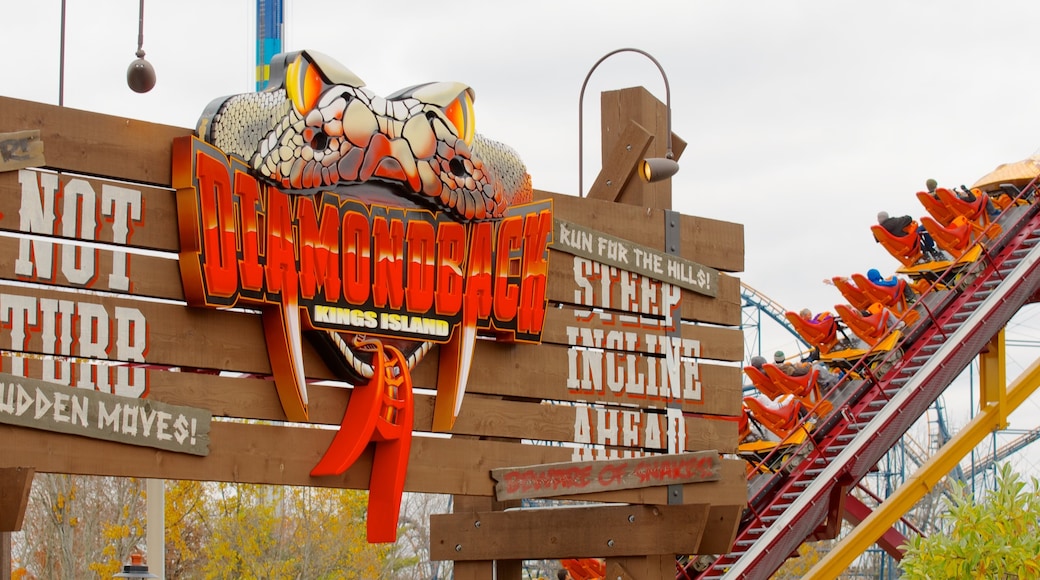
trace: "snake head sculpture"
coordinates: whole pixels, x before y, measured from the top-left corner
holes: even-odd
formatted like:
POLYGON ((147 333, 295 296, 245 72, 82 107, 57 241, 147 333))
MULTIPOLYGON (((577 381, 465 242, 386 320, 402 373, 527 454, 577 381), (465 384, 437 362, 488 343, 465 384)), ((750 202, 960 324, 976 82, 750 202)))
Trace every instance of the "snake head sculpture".
POLYGON ((325 190, 360 198, 393 192, 403 207, 425 207, 443 211, 461 221, 501 218, 507 206, 531 201, 531 178, 513 149, 474 133, 473 89, 456 81, 419 84, 380 98, 368 89, 359 77, 326 55, 308 50, 277 55, 271 65, 271 80, 266 90, 217 99, 206 108, 196 129, 200 138, 246 161, 256 175, 289 194, 311 194, 325 190))

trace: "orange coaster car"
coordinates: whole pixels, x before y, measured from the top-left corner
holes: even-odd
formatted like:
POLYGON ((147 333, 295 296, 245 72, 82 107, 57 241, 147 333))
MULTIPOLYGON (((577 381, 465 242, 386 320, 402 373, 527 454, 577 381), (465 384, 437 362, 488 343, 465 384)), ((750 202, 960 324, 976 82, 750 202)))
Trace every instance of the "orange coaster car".
POLYGON ((864 292, 860 283, 849 278, 839 276, 831 278, 833 284, 847 301, 853 306, 858 309, 864 310, 877 300, 873 298, 864 292))
POLYGON ((751 417, 767 429, 782 439, 789 437, 795 430, 799 423, 803 409, 802 403, 797 398, 791 398, 779 408, 773 408, 763 403, 757 398, 753 396, 746 396, 743 401, 751 417))
POLYGON ((909 232, 899 237, 892 234, 879 224, 872 225, 871 230, 878 242, 894 257, 907 267, 914 265, 923 256, 920 240, 917 232, 918 223, 914 221, 906 228, 909 232))
POLYGON ((888 333, 890 323, 896 318, 891 311, 879 303, 875 303, 866 310, 866 314, 861 314, 861 312, 843 304, 836 305, 836 309, 844 322, 858 337, 872 347, 876 347, 888 333))
MULTIPOLYGON (((874 283, 869 277, 856 273, 851 276, 856 284, 871 300, 871 304, 878 303, 889 309, 898 317, 902 317, 905 324, 910 325, 917 321, 919 314, 912 309, 907 297, 908 292, 915 293, 906 279, 898 278, 895 285, 889 285, 874 283)), ((870 311, 870 304, 864 307, 857 304, 852 305, 860 310, 870 311)))
POLYGON ((807 341, 810 345, 815 347, 823 353, 831 351, 838 342, 838 324, 836 319, 828 313, 821 313, 811 319, 804 318, 795 312, 789 311, 784 315, 799 335, 807 341))
POLYGON ((816 409, 816 414, 821 417, 828 414, 833 407, 830 403, 823 400, 818 382, 819 370, 813 366, 806 375, 796 376, 788 375, 776 365, 766 363, 763 367, 766 375, 772 380, 774 384, 786 393, 790 394, 797 398, 806 409, 816 409))
POLYGON ((777 386, 772 379, 767 376, 763 371, 753 366, 746 366, 743 370, 757 390, 772 399, 776 399, 785 393, 777 386))

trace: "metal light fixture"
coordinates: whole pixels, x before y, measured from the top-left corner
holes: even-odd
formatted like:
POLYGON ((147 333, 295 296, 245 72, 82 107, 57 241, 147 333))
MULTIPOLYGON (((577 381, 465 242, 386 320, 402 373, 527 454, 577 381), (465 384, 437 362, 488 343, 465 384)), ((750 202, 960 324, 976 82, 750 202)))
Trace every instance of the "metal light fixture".
POLYGON ((148 566, 143 564, 143 559, 141 555, 134 552, 131 556, 131 564, 124 565, 122 573, 113 574, 113 578, 159 579, 159 576, 152 574, 148 571, 148 566))
POLYGON ((137 59, 130 64, 127 70, 127 81, 128 85, 134 92, 141 93, 145 93, 151 90, 154 86, 156 82, 156 74, 152 65, 144 59, 145 55, 143 48, 144 8, 144 0, 140 0, 139 21, 139 28, 138 47, 136 53, 137 59))
POLYGON ((610 52, 602 57, 595 63, 586 76, 582 85, 579 98, 579 197, 584 197, 583 178, 583 103, 586 87, 592 74, 600 64, 608 58, 618 53, 625 52, 635 52, 648 58, 655 64, 661 74, 665 85, 667 118, 666 158, 646 158, 640 164, 639 173, 644 180, 651 183, 666 179, 674 175, 679 169, 678 163, 674 160, 672 136, 672 112, 670 100, 670 88, 668 79, 660 63, 650 54, 642 50, 634 48, 621 48, 610 52))

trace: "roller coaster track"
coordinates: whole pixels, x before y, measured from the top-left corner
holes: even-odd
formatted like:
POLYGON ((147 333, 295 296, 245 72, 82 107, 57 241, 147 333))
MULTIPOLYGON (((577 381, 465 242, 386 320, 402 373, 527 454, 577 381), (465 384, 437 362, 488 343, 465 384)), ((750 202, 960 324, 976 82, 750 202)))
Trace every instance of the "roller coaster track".
POLYGON ((978 476, 1009 456, 1023 449, 1040 438, 1040 428, 1036 428, 1024 433, 1014 440, 1002 446, 991 453, 989 455, 975 461, 974 465, 969 465, 966 470, 964 476, 964 481, 969 481, 978 476))
POLYGON ((835 410, 818 423, 809 442, 779 471, 757 475, 749 483, 749 502, 731 553, 719 556, 702 571, 695 571, 692 563, 676 577, 766 579, 805 541, 834 537, 840 527, 844 497, 898 441, 1022 306, 1034 300, 1040 287, 1040 206, 1034 204, 1010 209, 999 219, 1004 233, 987 244, 983 256, 961 275, 955 290, 926 292, 917 303, 923 319, 912 326, 886 358, 868 367, 863 360, 852 370, 865 378, 840 384, 829 396, 835 410))

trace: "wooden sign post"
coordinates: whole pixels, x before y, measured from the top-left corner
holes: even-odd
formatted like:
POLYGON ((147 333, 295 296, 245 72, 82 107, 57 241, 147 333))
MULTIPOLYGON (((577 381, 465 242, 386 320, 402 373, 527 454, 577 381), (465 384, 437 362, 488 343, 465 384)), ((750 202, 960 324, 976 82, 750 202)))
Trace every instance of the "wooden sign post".
MULTIPOLYGON (((455 578, 519 579, 522 559, 606 557, 608 570, 633 580, 673 575, 675 555, 727 553, 747 498, 744 462, 723 456, 736 452, 741 396, 739 361, 743 358, 739 280, 730 274, 744 269, 742 226, 670 211, 671 185, 639 183, 629 145, 651 153, 663 140, 655 119, 663 106, 640 88, 605 94, 614 112, 604 116, 604 173, 625 179, 598 179, 588 199, 534 190, 530 216, 507 226, 475 226, 472 234, 499 241, 501 260, 475 250, 472 266, 447 249, 437 259, 470 275, 497 271, 502 285, 494 300, 529 300, 522 308, 497 310, 475 290, 456 317, 391 318, 392 288, 357 309, 331 299, 339 271, 351 272, 362 236, 314 245, 288 233, 304 229, 323 236, 317 197, 278 199, 263 217, 275 231, 258 249, 287 243, 279 269, 260 270, 260 257, 234 254, 250 222, 239 213, 184 230, 193 210, 173 191, 174 142, 186 143, 194 131, 0 97, 0 139, 6 148, 0 170, 0 418, 0 522, 17 529, 33 472, 365 488, 386 462, 384 444, 405 439, 400 483, 407 492, 455 494, 454 511, 432 520, 433 557, 455 560, 455 578), (321 385, 319 380, 344 380, 344 370, 329 362, 326 343, 289 335, 300 324, 378 325, 377 334, 405 321, 408 331, 430 339, 421 349, 403 354, 415 396, 407 401, 410 432, 435 432, 450 424, 451 437, 409 437, 383 428, 357 446, 340 476, 311 475, 338 432, 313 426, 340 426, 351 403, 404 405, 389 387, 383 400, 368 394, 385 379, 352 379, 353 389, 321 385), (217 245, 194 258, 199 276, 187 295, 182 280, 185 233, 195 231, 217 245), (259 289, 248 307, 215 309, 190 304, 259 289), (285 360, 271 361, 271 304, 288 345, 285 360), (580 508, 518 509, 520 498, 582 501, 580 508), (475 329, 470 350, 448 339, 456 326, 475 329), (295 407, 286 407, 285 373, 302 386, 295 407), (311 250, 344 247, 338 261, 319 262, 311 250), (289 292, 293 267, 304 283, 289 292), (231 274, 242 277, 244 286, 230 286, 231 274), (448 374, 455 390, 439 389, 448 374)), ((448 237, 465 232, 435 210, 387 209, 383 221, 370 217, 367 198, 345 202, 346 190, 320 198, 340 213, 329 222, 356 234, 361 215, 374 236, 410 225, 448 237)), ((359 349, 353 373, 367 364, 394 380, 388 348, 385 360, 359 349)), ((214 202, 242 205, 251 194, 243 185, 214 202)), ((490 200, 485 208, 462 204, 466 214, 495 210, 490 200)), ((203 159, 240 168, 231 157, 203 159)))

